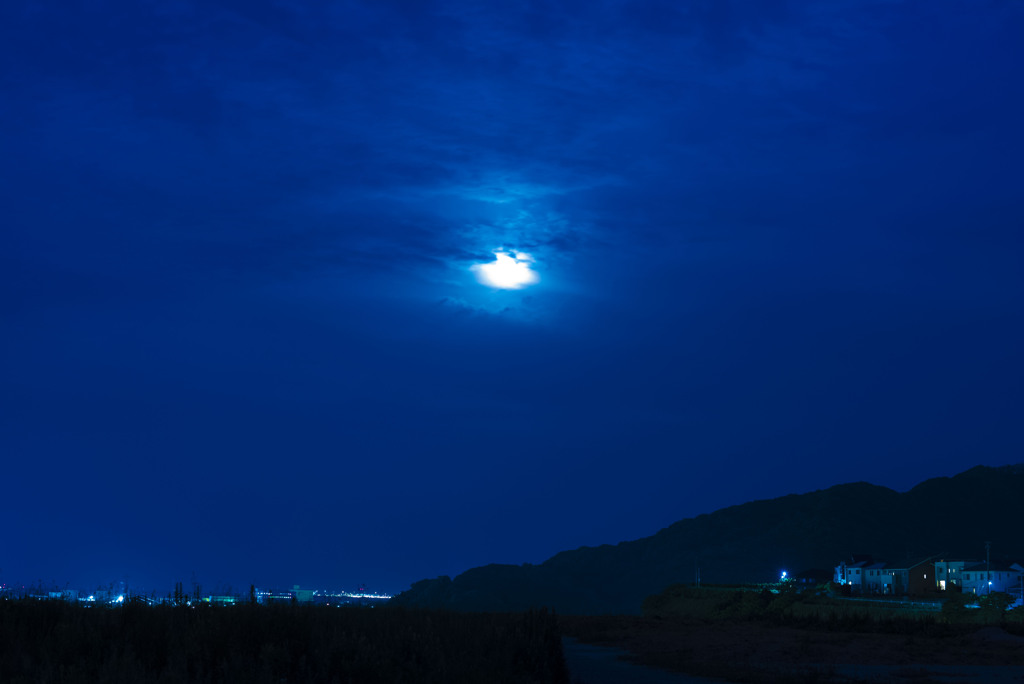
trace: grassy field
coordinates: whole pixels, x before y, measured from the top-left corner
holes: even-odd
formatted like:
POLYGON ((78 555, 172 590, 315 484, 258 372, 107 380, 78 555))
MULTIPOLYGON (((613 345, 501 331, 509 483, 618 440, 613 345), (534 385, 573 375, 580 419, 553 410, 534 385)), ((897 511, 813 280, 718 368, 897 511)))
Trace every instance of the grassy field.
POLYGON ((868 629, 885 632, 934 633, 950 625, 999 624, 1016 633, 1024 634, 1024 610, 1005 610, 1012 600, 1011 596, 996 593, 982 597, 958 594, 914 600, 900 599, 853 599, 835 596, 825 587, 799 591, 792 585, 779 585, 775 587, 697 587, 679 584, 669 587, 659 594, 648 597, 643 604, 643 614, 652 617, 684 617, 718 621, 751 620, 791 626, 802 626, 832 630, 868 629))
POLYGON ((135 604, 106 608, 89 608, 60 601, 0 601, 0 682, 7 684, 173 684, 177 682, 271 684, 294 683, 455 683, 560 684, 568 682, 556 617, 541 610, 518 614, 473 614, 393 609, 247 605, 223 607, 150 606, 135 604))
POLYGON ((411 683, 564 684, 568 682, 560 638, 563 634, 588 642, 625 648, 639 663, 737 682, 764 684, 784 682, 879 681, 877 671, 922 682, 949 680, 929 675, 944 667, 946 675, 964 666, 987 668, 986 673, 1024 678, 1024 611, 1005 611, 999 599, 971 608, 966 596, 946 602, 941 611, 906 605, 848 601, 818 593, 675 585, 644 602, 644 616, 556 616, 543 610, 520 613, 464 613, 386 608, 347 608, 291 605, 153 606, 131 602, 119 607, 86 607, 60 601, 0 600, 0 681, 4 684, 173 684, 178 682, 279 684, 290 683, 411 683))

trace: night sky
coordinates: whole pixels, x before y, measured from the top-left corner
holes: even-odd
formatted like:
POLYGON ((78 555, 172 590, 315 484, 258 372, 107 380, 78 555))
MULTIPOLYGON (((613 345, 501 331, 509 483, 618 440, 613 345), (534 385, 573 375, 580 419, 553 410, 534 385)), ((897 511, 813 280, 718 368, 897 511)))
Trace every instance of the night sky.
POLYGON ((768 2, 620 0, 490 2, 4 1, 0 15, 0 582, 65 582, 84 587, 120 580, 164 592, 194 575, 204 586, 310 586, 401 591, 412 582, 492 562, 538 563, 560 550, 645 537, 674 521, 742 502, 863 480, 903 490, 926 478, 1024 460, 1024 7, 1018 0, 768 2))

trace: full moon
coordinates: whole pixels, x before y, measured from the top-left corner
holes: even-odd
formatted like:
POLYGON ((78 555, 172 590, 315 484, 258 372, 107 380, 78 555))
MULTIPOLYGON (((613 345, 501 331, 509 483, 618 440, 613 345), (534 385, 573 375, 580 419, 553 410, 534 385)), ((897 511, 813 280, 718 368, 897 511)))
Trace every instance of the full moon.
POLYGON ((494 262, 483 264, 477 264, 471 267, 480 283, 493 288, 515 290, 524 288, 539 282, 539 275, 529 267, 534 260, 529 254, 518 252, 511 254, 497 250, 494 262))

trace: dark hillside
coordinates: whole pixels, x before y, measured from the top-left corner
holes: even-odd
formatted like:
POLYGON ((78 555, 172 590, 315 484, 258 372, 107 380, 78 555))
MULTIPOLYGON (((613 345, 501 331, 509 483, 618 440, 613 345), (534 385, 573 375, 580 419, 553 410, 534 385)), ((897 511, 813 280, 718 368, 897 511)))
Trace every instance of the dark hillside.
POLYGON ((772 581, 783 567, 793 572, 811 568, 828 568, 854 553, 867 553, 895 563, 940 554, 983 558, 985 541, 991 541, 994 555, 1005 558, 1024 558, 1024 538, 1019 531, 1019 515, 1024 499, 1024 466, 989 467, 979 466, 953 477, 928 480, 903 493, 864 482, 838 485, 825 490, 738 505, 675 523, 652 536, 638 540, 561 552, 539 565, 492 565, 471 569, 452 580, 446 577, 418 582, 391 602, 396 604, 451 608, 461 610, 519 610, 534 606, 551 606, 560 612, 581 614, 638 613, 644 598, 678 582, 693 582, 697 566, 705 583, 738 583, 772 581))

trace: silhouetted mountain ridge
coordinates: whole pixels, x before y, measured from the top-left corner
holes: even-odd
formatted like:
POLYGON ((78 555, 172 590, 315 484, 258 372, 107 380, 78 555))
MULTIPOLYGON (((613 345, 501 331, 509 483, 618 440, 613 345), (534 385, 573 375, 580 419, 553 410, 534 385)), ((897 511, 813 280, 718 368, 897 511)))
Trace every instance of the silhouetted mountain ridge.
POLYGON ((794 572, 812 568, 829 568, 855 553, 868 553, 896 564, 933 555, 983 558, 985 541, 991 541, 995 557, 1024 559, 1024 540, 1017 517, 1024 485, 1023 464, 994 468, 980 465, 957 475, 926 480, 904 493, 865 482, 836 485, 827 489, 736 505, 674 523, 647 538, 561 552, 539 565, 490 565, 474 568, 456 577, 419 581, 392 603, 463 610, 521 610, 535 606, 550 606, 563 613, 637 613, 644 598, 676 582, 693 582, 698 568, 705 583, 769 582, 784 568, 794 572))

